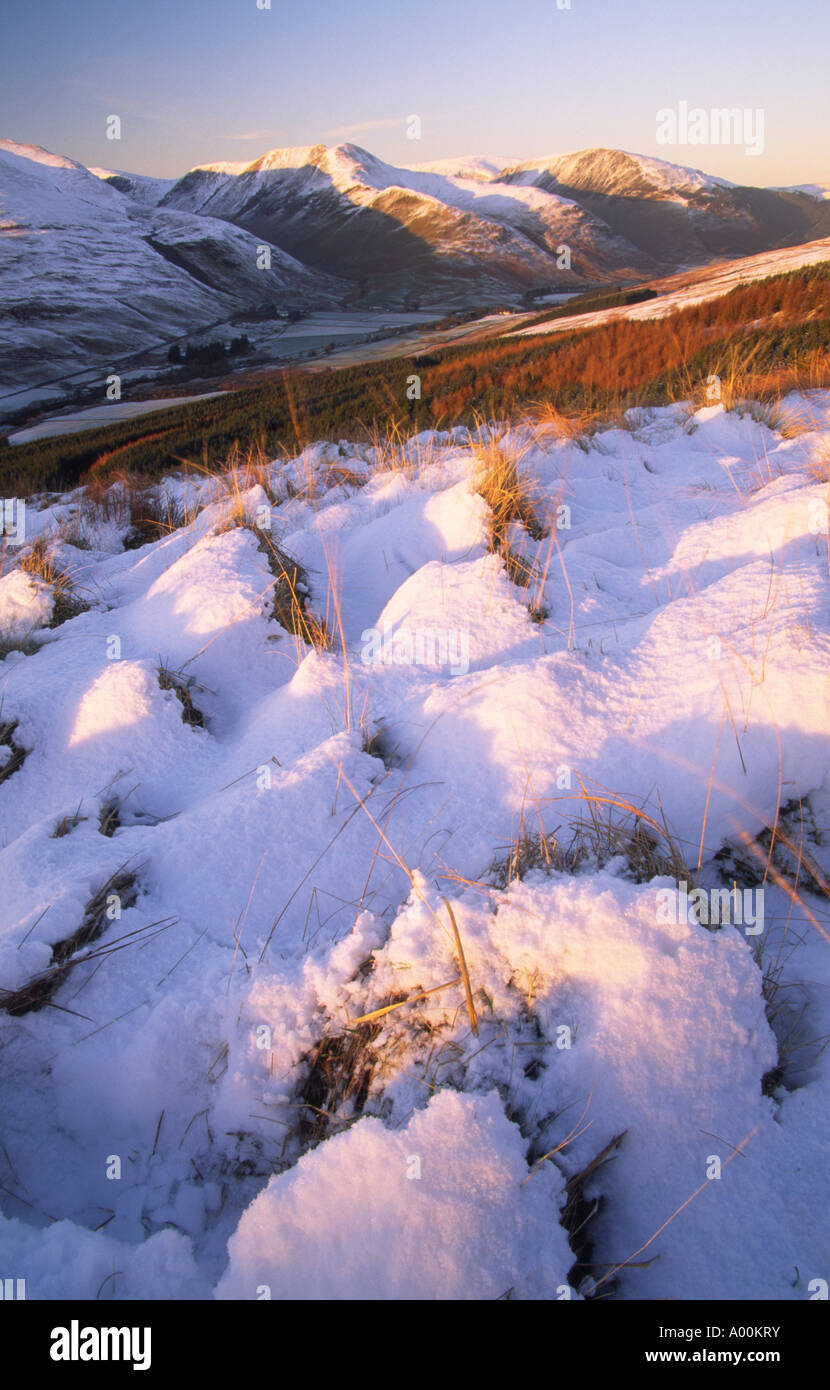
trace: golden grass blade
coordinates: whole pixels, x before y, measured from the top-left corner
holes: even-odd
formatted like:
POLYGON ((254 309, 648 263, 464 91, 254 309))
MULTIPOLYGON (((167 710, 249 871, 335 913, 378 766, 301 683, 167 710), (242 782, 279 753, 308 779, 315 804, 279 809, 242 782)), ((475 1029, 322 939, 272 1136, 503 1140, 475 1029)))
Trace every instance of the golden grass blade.
POLYGON ((479 1033, 477 1016, 473 999, 469 976, 462 944, 452 907, 448 899, 444 898, 448 912, 455 939, 461 976, 463 980, 468 1013, 472 1032, 477 1037, 479 1033))
POLYGON ((461 977, 459 976, 454 979, 445 983, 398 1002, 378 1009, 354 1019, 349 1019, 349 1026, 355 1026, 372 1021, 395 1010, 419 1001, 433 994, 458 983, 461 977))

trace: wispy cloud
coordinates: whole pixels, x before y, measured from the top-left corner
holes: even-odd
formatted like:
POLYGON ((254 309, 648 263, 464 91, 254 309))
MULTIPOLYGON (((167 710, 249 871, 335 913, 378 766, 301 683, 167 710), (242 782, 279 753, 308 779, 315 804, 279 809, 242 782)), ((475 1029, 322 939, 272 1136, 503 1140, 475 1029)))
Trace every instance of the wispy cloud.
POLYGON ((265 140, 279 134, 279 131, 274 129, 267 129, 238 134, 229 134, 218 138, 236 141, 255 141, 265 140))
POLYGON ((340 138, 379 130, 405 126, 406 117, 397 116, 397 117, 374 120, 325 130, 324 135, 340 138))

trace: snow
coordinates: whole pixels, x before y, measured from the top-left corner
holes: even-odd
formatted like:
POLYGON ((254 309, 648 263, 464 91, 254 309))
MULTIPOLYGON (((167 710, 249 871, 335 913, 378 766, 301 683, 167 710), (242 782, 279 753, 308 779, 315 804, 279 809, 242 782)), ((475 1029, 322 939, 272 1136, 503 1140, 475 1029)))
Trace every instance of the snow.
POLYGON ((447 1090, 439 1094, 400 1131, 390 1131, 377 1119, 365 1118, 349 1131, 332 1139, 318 1155, 306 1154, 284 1181, 275 1177, 247 1210, 229 1244, 230 1267, 217 1289, 217 1298, 253 1298, 264 1285, 272 1299, 493 1299, 530 1281, 540 1296, 556 1297, 573 1259, 562 1226, 548 1230, 563 1196, 561 1176, 550 1168, 528 1186, 521 1133, 506 1117, 498 1095, 463 1096, 447 1090), (346 1193, 349 1201, 335 1223, 331 1219, 346 1193))
POLYGON ((608 191, 613 191, 613 180, 630 181, 633 174, 638 174, 655 189, 677 201, 685 202, 689 194, 714 194, 720 189, 736 187, 732 182, 717 176, 709 175, 698 169, 682 166, 656 158, 621 150, 589 149, 525 161, 514 166, 509 172, 526 176, 529 182, 535 180, 540 173, 549 172, 566 185, 583 164, 590 163, 593 177, 605 175, 610 181, 608 191))
POLYGON ((13 445, 26 443, 37 439, 105 427, 112 423, 199 400, 209 399, 224 392, 214 392, 191 396, 169 397, 152 400, 112 402, 78 411, 55 416, 28 428, 11 433, 8 437, 8 442, 13 445))
POLYGON ((28 1279, 27 1298, 103 1297, 555 1299, 586 1296, 561 1219, 567 1181, 609 1148, 586 1187, 595 1274, 622 1299, 800 1299, 825 1268, 830 1223, 827 1167, 830 1003, 826 899, 802 871, 795 903, 774 875, 765 882, 760 934, 735 920, 714 929, 664 904, 682 901, 664 863, 638 882, 620 851, 532 865, 511 882, 493 869, 522 833, 569 847, 575 821, 591 830, 582 790, 640 808, 674 837, 692 882, 717 890, 748 881, 732 861, 788 801, 803 800, 809 856, 829 874, 827 482, 830 394, 815 392, 782 405, 803 428, 783 433, 719 406, 641 411, 580 447, 551 430, 494 426, 494 441, 517 460, 546 535, 535 541, 514 522, 509 543, 534 569, 528 588, 517 587, 488 545, 490 513, 477 488, 481 448, 465 431, 420 435, 394 458, 351 444, 319 443, 251 478, 166 480, 188 522, 134 551, 122 548, 127 524, 86 513, 83 550, 73 546, 80 494, 30 502, 25 545, 6 549, 0 587, 0 641, 37 634, 37 649, 0 660, 0 708, 25 761, 0 782, 0 987, 25 991, 119 873, 135 875, 135 901, 123 890, 44 1008, 0 1014, 0 1264, 28 1279), (329 623, 333 645, 315 651, 271 616, 274 578, 253 521, 307 571, 309 610, 329 623), (312 1063, 320 1041, 361 1039, 354 1020, 393 1004, 367 1042, 365 1101, 329 1098, 312 1063), (89 610, 51 629, 52 589, 17 566, 37 535, 47 536, 89 610), (780 969, 780 998, 804 1003, 794 1048, 767 1006, 771 973, 780 969), (160 666, 188 685, 205 726, 188 726, 177 692, 158 683, 160 666), (456 918, 476 1008, 474 1035, 445 900, 456 918), (114 834, 102 834, 100 816, 118 802, 114 834), (379 635, 381 660, 371 659, 366 632, 379 635), (782 1058, 785 1083, 764 1085, 782 1058))
POLYGON ((35 577, 20 569, 13 569, 0 578, 0 632, 5 640, 22 640, 32 631, 48 622, 53 608, 53 597, 51 588, 35 577))
MULTIPOLYGON (((201 164, 176 181, 102 167, 87 168, 64 156, 7 140, 0 142, 0 401, 16 412, 39 399, 68 399, 71 385, 100 386, 102 399, 112 373, 164 371, 170 343, 185 336, 209 335, 268 305, 326 311, 353 299, 354 282, 342 277, 331 249, 356 212, 368 228, 399 225, 410 248, 375 288, 388 306, 414 294, 441 310, 514 301, 523 290, 565 284, 568 274, 576 285, 638 282, 678 263, 666 260, 665 238, 629 239, 629 231, 610 209, 607 222, 579 189, 652 201, 655 210, 670 202, 687 227, 686 262, 704 261, 708 244, 723 246, 723 219, 731 217, 741 238, 749 234, 744 218, 720 206, 732 187, 727 181, 646 156, 601 148, 521 163, 479 154, 398 167, 351 143, 275 148, 254 160, 201 164), (417 242, 427 249, 424 259, 409 254, 417 242), (561 260, 564 247, 570 248, 573 272, 561 260)), ((332 339, 317 340, 306 321, 283 334, 273 319, 262 319, 250 329, 259 358, 281 361, 282 348, 321 356, 332 339)), ((403 346, 397 337, 387 346, 340 344, 338 363, 380 359, 403 346)), ((642 313, 659 314, 707 296, 679 286, 642 313)), ((797 250, 776 253, 782 266, 800 263, 797 250)), ((484 331, 484 321, 452 335, 484 331)), ((765 222, 754 235, 775 239, 765 222)))
POLYGON ((332 227, 332 216, 350 215, 354 207, 369 208, 410 228, 414 235, 427 240, 435 253, 448 256, 465 281, 471 267, 479 265, 498 281, 506 264, 512 268, 504 288, 515 293, 515 272, 520 268, 526 283, 544 284, 557 276, 551 258, 563 244, 580 248, 580 276, 604 277, 608 269, 652 267, 652 261, 579 203, 538 187, 502 177, 501 161, 453 160, 409 168, 390 165, 355 144, 347 143, 331 147, 322 145, 272 150, 245 166, 213 164, 191 172, 167 194, 161 206, 243 222, 254 203, 261 219, 282 219, 286 202, 313 227, 332 227))
POLYGON ((644 320, 664 317, 679 310, 722 296, 741 284, 789 272, 807 266, 830 260, 830 237, 812 242, 713 265, 702 270, 678 274, 654 283, 660 290, 658 297, 630 305, 580 314, 516 330, 505 336, 530 336, 555 332, 572 331, 575 325, 581 329, 599 326, 619 318, 644 320))
POLYGON ((723 188, 734 188, 735 184, 721 177, 707 174, 699 169, 674 164, 670 162, 637 154, 632 152, 623 151, 630 158, 634 159, 644 173, 655 186, 675 190, 713 192, 723 188))
POLYGON ((312 272, 274 245, 268 269, 256 267, 261 238, 221 221, 153 205, 152 197, 127 197, 107 181, 71 161, 37 149, 0 141, 0 253, 3 263, 0 296, 0 394, 12 395, 12 388, 47 385, 62 374, 80 376, 81 370, 97 372, 104 398, 107 378, 124 357, 164 346, 174 337, 212 331, 245 306, 280 297, 290 285, 292 296, 313 297, 317 304, 331 302, 331 278, 312 272))
POLYGON ((134 1251, 104 1234, 95 1234, 66 1222, 58 1222, 42 1233, 17 1220, 8 1220, 0 1214, 0 1246, 7 1267, 25 1271, 26 1299, 55 1300, 168 1299, 209 1299, 210 1287, 195 1267, 187 1238, 172 1230, 162 1230, 134 1251))
POLYGON ((127 185, 126 189, 122 187, 119 191, 124 192, 130 198, 143 205, 156 205, 177 180, 172 178, 161 178, 90 166, 89 172, 103 181, 118 179, 127 185))
POLYGON ((518 159, 495 156, 472 155, 449 158, 428 163, 409 165, 413 171, 439 174, 467 179, 476 178, 485 180, 498 178, 499 174, 518 163, 518 159))
MULTIPOLYGON (((327 174, 343 192, 357 184, 366 184, 379 190, 395 186, 455 201, 459 206, 486 195, 486 189, 475 189, 475 183, 492 183, 503 197, 526 201, 541 208, 553 195, 532 190, 517 182, 502 182, 502 175, 526 172, 531 175, 560 166, 567 167, 586 156, 605 155, 610 163, 622 160, 632 162, 656 189, 674 192, 710 192, 734 186, 724 179, 657 159, 621 151, 587 151, 520 162, 501 157, 473 155, 399 167, 390 165, 358 146, 347 143, 335 146, 276 147, 251 162, 222 162, 197 166, 199 171, 235 176, 315 166, 327 174)), ((567 199, 553 198, 555 202, 568 203, 567 199)))
MULTIPOLYGON (((480 216, 506 220, 533 214, 547 225, 550 234, 564 235, 564 224, 558 221, 564 213, 585 218, 584 211, 572 200, 538 189, 501 182, 498 168, 489 178, 485 178, 482 164, 476 161, 468 171, 463 162, 450 162, 446 173, 443 164, 408 168, 390 166, 357 146, 345 145, 326 150, 322 157, 315 161, 341 191, 366 200, 366 189, 379 193, 394 189, 408 190, 442 205, 473 212, 480 216)), ((283 166, 267 155, 266 162, 260 161, 250 168, 257 170, 283 166)))
POLYGON ((27 159, 48 167, 71 170, 83 170, 83 166, 66 156, 55 154, 39 146, 22 143, 0 137, 0 152, 27 159))
POLYGON ((805 184, 787 186, 773 190, 775 191, 803 193, 820 201, 827 200, 830 196, 830 183, 807 183, 805 184))

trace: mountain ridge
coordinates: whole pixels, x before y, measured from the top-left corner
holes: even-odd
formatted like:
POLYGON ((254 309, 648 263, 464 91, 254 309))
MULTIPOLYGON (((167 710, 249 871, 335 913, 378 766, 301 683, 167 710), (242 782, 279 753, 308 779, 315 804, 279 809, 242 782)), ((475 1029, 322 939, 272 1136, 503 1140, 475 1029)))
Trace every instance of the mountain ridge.
POLYGON ((433 305, 439 313, 522 306, 540 295, 639 282, 710 263, 808 242, 830 235, 830 200, 803 190, 742 187, 698 170, 626 151, 598 148, 522 161, 474 155, 408 167, 390 164, 355 143, 276 147, 247 162, 198 165, 173 181, 83 164, 35 145, 0 139, 0 388, 39 381, 46 363, 55 374, 145 349, 228 322, 240 313, 305 312, 359 306, 371 311, 433 305))

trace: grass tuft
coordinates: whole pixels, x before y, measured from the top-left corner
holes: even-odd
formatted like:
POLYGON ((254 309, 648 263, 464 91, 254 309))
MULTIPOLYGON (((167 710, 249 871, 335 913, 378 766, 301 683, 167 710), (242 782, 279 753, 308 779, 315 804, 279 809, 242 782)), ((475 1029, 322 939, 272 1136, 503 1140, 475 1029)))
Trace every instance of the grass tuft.
POLYGON ((137 876, 123 867, 114 873, 88 901, 81 924, 72 934, 52 946, 52 954, 49 966, 18 989, 13 991, 0 989, 0 1009, 15 1018, 38 1011, 50 1004, 54 995, 78 960, 74 959, 77 953, 101 936, 112 921, 111 910, 114 897, 118 900, 120 911, 133 905, 138 897, 137 876))
POLYGON ((22 765, 29 752, 14 741, 14 735, 18 725, 17 721, 0 723, 0 749, 10 750, 0 756, 0 784, 9 779, 22 765))
POLYGON ((35 538, 28 553, 21 558, 20 567, 23 571, 39 579, 53 589, 53 610, 48 626, 54 628, 88 610, 89 605, 79 598, 75 592, 72 580, 69 574, 58 566, 49 550, 49 544, 45 536, 41 535, 35 538))
POLYGON ((310 611, 308 607, 310 588, 307 572, 302 565, 284 552, 267 532, 256 532, 260 537, 260 548, 266 556, 270 569, 276 580, 273 593, 272 617, 288 632, 300 638, 317 651, 330 651, 334 646, 334 638, 326 623, 310 611))
MULTIPOLYGON (((206 728, 204 714, 196 706, 190 693, 193 688, 201 689, 192 677, 185 677, 160 665, 158 669, 158 679, 159 687, 165 691, 172 690, 182 705, 182 722, 191 727, 206 728)), ((116 803, 116 810, 120 807, 120 803, 116 803)), ((102 829, 102 833, 113 833, 105 831, 102 829)))
POLYGON ((480 425, 477 442, 473 447, 478 469, 475 486, 490 510, 489 531, 489 549, 503 559, 510 581, 521 587, 528 587, 534 574, 534 566, 511 545, 511 532, 517 524, 535 542, 542 540, 545 534, 531 499, 530 487, 519 471, 520 458, 509 451, 503 442, 493 439, 480 425))

